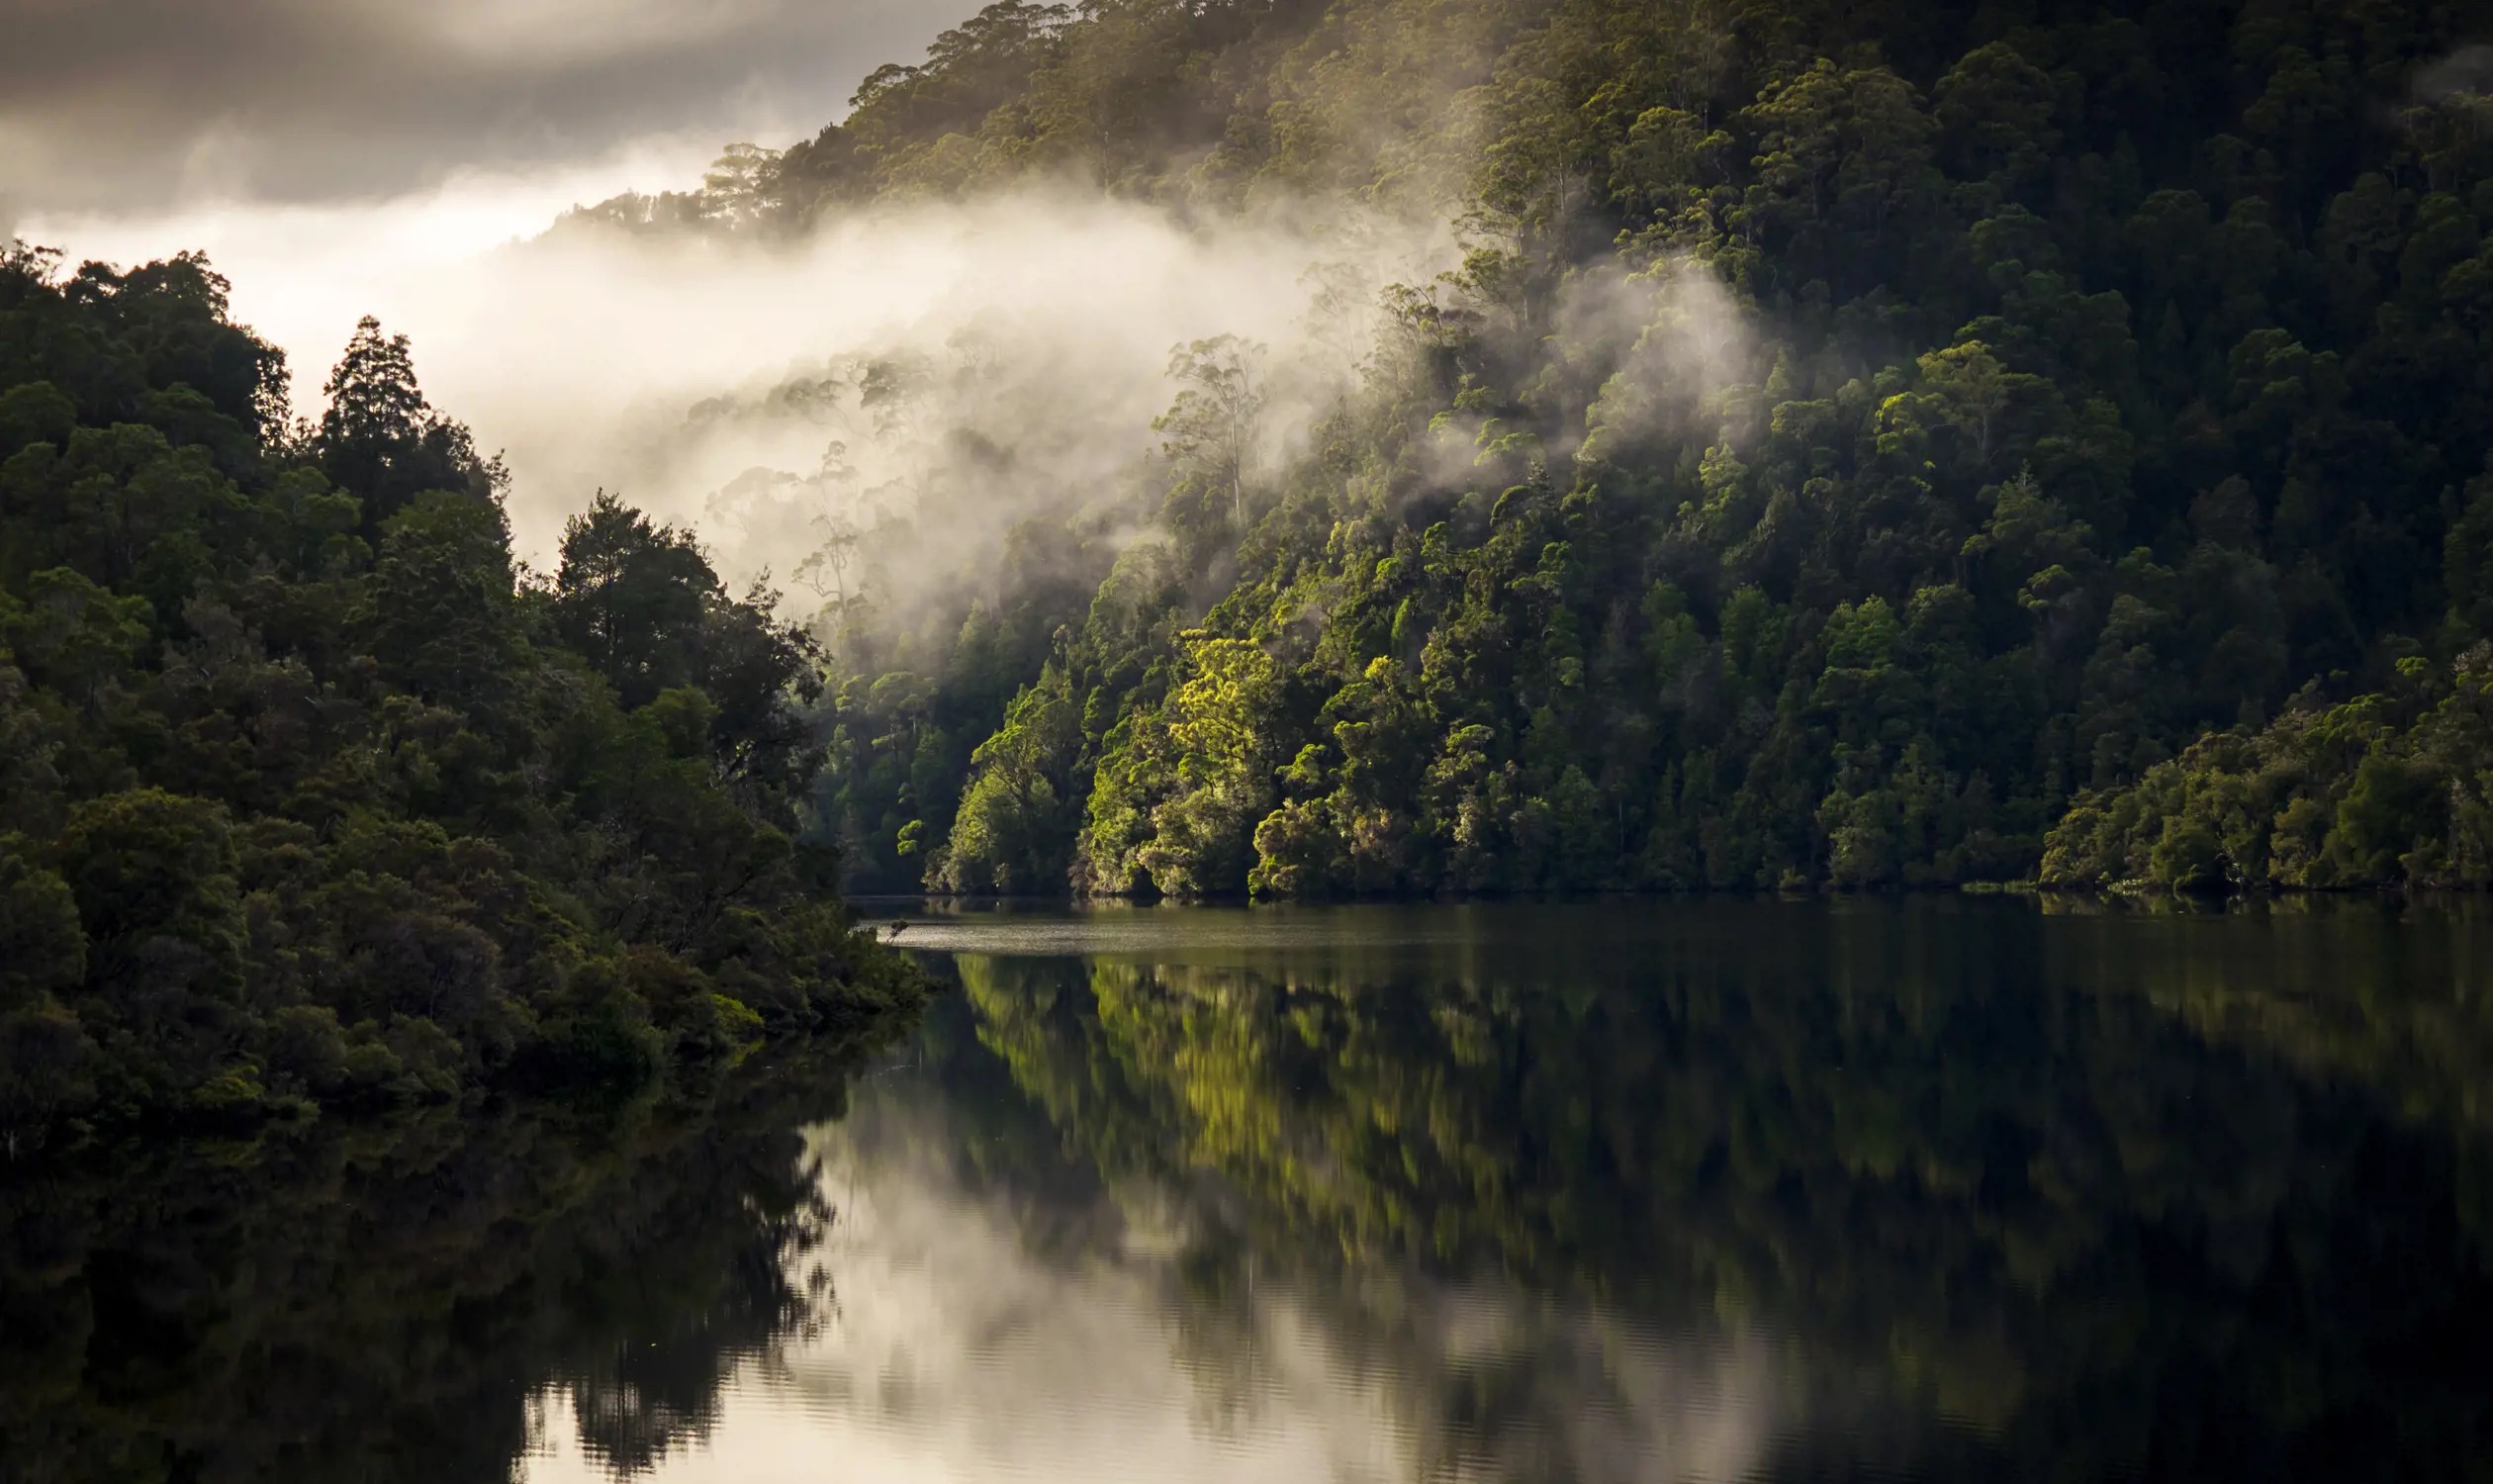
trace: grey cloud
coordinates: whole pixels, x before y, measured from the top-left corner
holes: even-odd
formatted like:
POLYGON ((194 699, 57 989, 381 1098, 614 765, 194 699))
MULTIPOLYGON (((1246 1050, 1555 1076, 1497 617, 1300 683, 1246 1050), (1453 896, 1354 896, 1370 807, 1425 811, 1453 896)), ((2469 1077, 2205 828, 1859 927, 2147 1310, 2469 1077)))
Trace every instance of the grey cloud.
POLYGON ((970 0, 0 0, 0 196, 20 211, 138 211, 185 199, 302 202, 385 196, 428 184, 461 167, 520 169, 595 158, 631 139, 707 131, 725 139, 758 120, 795 131, 836 118, 858 78, 882 61, 913 58, 933 34, 975 6, 970 0))

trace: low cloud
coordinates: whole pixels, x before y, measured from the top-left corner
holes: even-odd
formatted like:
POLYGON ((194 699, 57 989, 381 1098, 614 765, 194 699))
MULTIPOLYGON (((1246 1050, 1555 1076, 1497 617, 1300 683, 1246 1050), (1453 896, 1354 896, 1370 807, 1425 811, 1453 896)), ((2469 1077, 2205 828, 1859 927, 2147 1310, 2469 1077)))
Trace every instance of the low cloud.
MULTIPOLYGON (((376 207, 264 208, 151 225, 146 237, 70 235, 63 245, 125 262, 200 243, 233 280, 235 314, 289 351, 299 411, 316 415, 320 383, 362 312, 411 336, 425 393, 509 464, 513 533, 526 560, 550 564, 565 520, 601 488, 697 532, 731 582, 770 574, 801 618, 830 599, 867 599, 878 633, 946 635, 972 602, 1010 599, 1006 549, 1016 523, 1040 518, 1088 551, 1084 577, 1151 529, 1172 347, 1228 335, 1252 348, 1259 415, 1243 464, 1265 498, 1378 346, 1388 285, 1431 285, 1460 250, 1442 220, 1299 201, 1255 217, 1189 219, 1076 188, 1024 187, 959 203, 896 204, 841 215, 795 242, 644 233, 581 224, 512 241, 553 215, 544 181, 477 181, 450 193, 376 207)), ((1524 381, 1556 376, 1599 396, 1590 427, 1565 430, 1539 456, 1611 455, 1689 422, 1726 383, 1754 375, 1745 324, 1710 274, 1673 263, 1646 275, 1582 274, 1563 290, 1555 334, 1523 352, 1524 381)), ((1423 479, 1439 490, 1486 487, 1477 419, 1456 418, 1418 451, 1423 479)))
MULTIPOLYGON (((866 534, 855 571, 811 571, 815 591, 869 589, 878 611, 905 627, 916 609, 947 612, 995 596, 1005 535, 1021 519, 1074 520, 1107 546, 1134 534, 1136 482, 1160 451, 1152 419, 1171 403, 1171 346, 1229 334, 1257 345, 1262 410, 1248 463, 1261 472, 1281 467, 1351 377, 1383 285, 1433 273, 1450 251, 1440 229, 1362 214, 1179 224, 1151 208, 1041 188, 955 205, 892 207, 842 218, 795 244, 648 236, 586 227, 364 286, 387 329, 410 332, 426 394, 509 461, 514 534, 525 556, 545 563, 566 517, 600 487, 699 532, 723 571, 738 582, 769 570, 784 588, 830 534, 866 534)), ((350 325, 339 306, 325 339, 292 349, 300 392, 314 386, 350 325)))

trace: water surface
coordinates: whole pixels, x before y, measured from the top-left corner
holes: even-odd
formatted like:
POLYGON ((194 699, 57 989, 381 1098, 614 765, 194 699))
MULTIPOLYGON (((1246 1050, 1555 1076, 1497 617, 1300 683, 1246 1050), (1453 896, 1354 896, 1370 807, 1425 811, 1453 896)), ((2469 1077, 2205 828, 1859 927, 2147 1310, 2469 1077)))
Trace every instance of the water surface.
MULTIPOLYGON (((229 1411, 233 1430, 190 1423, 154 1477, 241 1478, 281 1461, 298 1477, 737 1480, 1414 1480, 2451 1478, 2493 1466, 2493 1166, 2485 1159, 2493 919, 2476 907, 2330 901, 2194 914, 1929 898, 1473 907, 952 913, 916 916, 900 938, 956 988, 902 1044, 851 1072, 800 1067, 719 1112, 653 1111, 623 1150, 592 1158, 540 1130, 469 1162, 554 1168, 480 1219, 472 1191, 391 1227, 446 1272, 324 1295, 279 1271, 196 1293, 157 1270, 196 1257, 180 1221, 99 1236, 31 1285, 22 1220, 10 1292, 80 1296, 86 1327, 42 1384, 109 1424, 229 1411), (231 1345, 131 1340, 169 1301, 182 1323, 249 1331, 231 1345), (336 1394, 317 1404, 296 1372, 325 1342, 336 1394), (296 1407, 295 1441, 236 1443, 296 1407), (248 1300, 293 1316, 244 1324, 214 1310, 248 1300)), ((41 1372, 1 1341, 0 1408, 41 1372)), ((30 1477, 82 1478, 62 1430, 30 1477)), ((370 1203, 348 1188, 286 1198, 320 1213, 370 1203)), ((342 1246, 373 1221, 330 1216, 342 1246)))

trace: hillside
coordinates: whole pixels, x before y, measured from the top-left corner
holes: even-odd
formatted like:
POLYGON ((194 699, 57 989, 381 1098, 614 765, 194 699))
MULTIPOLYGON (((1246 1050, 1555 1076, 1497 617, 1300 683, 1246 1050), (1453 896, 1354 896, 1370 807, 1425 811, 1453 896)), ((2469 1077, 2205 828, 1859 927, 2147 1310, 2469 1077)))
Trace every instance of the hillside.
POLYGON ((17 245, 0 256, 0 1157, 100 1124, 246 1122, 270 1115, 458 1099, 493 1086, 626 1085, 730 1063, 763 1037, 849 1026, 915 997, 914 980, 848 926, 825 850, 798 843, 805 792, 818 764, 801 707, 818 687, 807 642, 751 598, 726 593, 688 538, 602 497, 572 522, 552 578, 514 572, 496 464, 423 399, 404 340, 366 321, 325 385, 330 407, 318 426, 288 425, 283 357, 227 319, 227 283, 191 255, 118 272, 17 245))
POLYGON ((1355 202, 1458 223, 1469 252, 1445 277, 1393 290, 1361 376, 1283 465, 1249 469, 1240 433, 1261 409, 1253 345, 1180 346, 1177 396, 1129 507, 1151 538, 1119 546, 1072 526, 1017 531, 1032 579, 902 634, 833 605, 819 630, 847 671, 827 701, 835 748, 823 797, 858 882, 896 888, 1210 895, 1910 884, 2009 880, 2320 885, 2489 881, 2483 713, 2493 536, 2493 22, 2461 5, 2359 3, 1827 5, 1626 0, 1338 0, 1334 4, 1119 0, 1079 8, 995 4, 909 66, 874 73, 845 121, 783 152, 734 148, 698 193, 612 201, 575 222, 794 235, 887 203, 962 200, 1034 179, 1068 180, 1201 224, 1285 202, 1355 202))

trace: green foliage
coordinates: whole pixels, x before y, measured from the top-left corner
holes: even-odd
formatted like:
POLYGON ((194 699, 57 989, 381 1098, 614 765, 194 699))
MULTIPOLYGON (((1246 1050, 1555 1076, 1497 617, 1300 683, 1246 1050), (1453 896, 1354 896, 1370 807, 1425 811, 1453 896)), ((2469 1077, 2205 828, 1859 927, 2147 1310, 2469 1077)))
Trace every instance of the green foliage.
POLYGON ((1272 657, 1250 642, 1192 633, 1183 636, 1183 679, 1157 708, 1130 717, 1103 757, 1075 866, 1078 877, 1109 892, 1153 891, 1183 898, 1218 892, 1245 874, 1254 828, 1273 803, 1270 778, 1277 760, 1266 753, 1282 676, 1272 657))
POLYGON ((281 438, 282 361, 224 317, 223 285, 194 257, 115 275, 92 265, 63 281, 48 255, 16 248, 0 262, 0 1135, 14 1151, 85 1124, 134 1119, 244 1120, 312 1107, 456 1098, 496 1081, 624 1080, 737 1059, 760 1039, 852 1022, 914 997, 913 976, 851 928, 820 845, 804 842, 816 754, 806 705, 819 689, 810 643, 771 615, 769 594, 731 597, 690 541, 603 497, 573 525, 560 577, 540 588, 515 575, 493 464, 416 389, 408 344, 365 322, 329 384, 331 408, 305 448, 281 438))
POLYGON ((376 319, 365 317, 323 388, 329 402, 311 445, 322 471, 333 484, 359 496, 366 531, 376 531, 414 498, 428 491, 447 490, 485 499, 505 482, 499 463, 479 458, 466 427, 435 414, 416 385, 410 343, 405 335, 385 336, 376 319))
POLYGON ((2454 673, 2440 673, 2419 659, 2406 662, 2395 690, 2332 706, 2298 705, 2264 729, 2212 736, 2151 770, 2132 787, 2082 795, 2051 835, 2041 874, 2048 883, 2085 886, 2152 885, 2177 888, 2409 886, 2493 887, 2493 653, 2480 644, 2460 656, 2454 673))
POLYGON ((407 692, 433 702, 463 702, 478 708, 479 720, 499 720, 498 693, 518 668, 522 651, 508 544, 498 509, 457 493, 435 492, 417 497, 385 522, 373 589, 372 652, 388 679, 407 692))
MULTIPOLYGON (((2423 659, 2453 693, 2459 654, 2492 631, 2493 159, 2474 95, 2412 85, 2469 38, 2449 11, 2096 4, 2010 15, 1964 4, 1734 7, 1633 0, 1379 0, 1210 6, 1137 0, 1071 11, 999 4, 940 42, 922 66, 876 73, 850 119, 737 183, 771 230, 795 230, 840 203, 990 189, 1039 171, 1087 170, 1107 188, 1207 211, 1331 190, 1453 216, 1470 248, 1458 271, 1389 293, 1375 353, 1285 467, 1252 466, 1262 395, 1251 346, 1213 338, 1176 347, 1159 453, 1112 503, 1150 538, 1058 567, 1094 591, 1006 582, 952 646, 845 644, 832 793, 857 880, 954 889, 1280 895, 1804 885, 1868 888, 2025 879, 2298 885, 2476 880, 2461 810, 2476 714, 2453 696, 2424 742, 2317 742, 2330 783, 2253 784, 2336 706, 2400 709, 2401 660, 2423 659), (2205 811, 2166 833, 2178 768, 2207 781, 2205 811)), ((1095 510, 1055 539, 1091 541, 1095 510)))
POLYGON ((942 863, 931 873, 934 883, 950 891, 1005 893, 1053 891, 1064 880, 1067 866, 1056 844, 1064 838, 1065 799, 1058 785, 1080 742, 1078 723, 1061 672, 1053 670, 1013 699, 1002 727, 971 755, 972 779, 965 790, 942 863))
POLYGON ((770 616, 775 597, 759 587, 740 602, 729 594, 688 532, 656 524, 601 492, 586 513, 568 521, 552 592, 553 627, 565 646, 589 660, 630 710, 648 705, 668 692, 696 691, 710 707, 699 746, 686 748, 687 756, 707 749, 723 775, 753 799, 782 798, 802 790, 815 770, 814 739, 802 711, 821 692, 818 657, 810 640, 770 616))
POLYGON ((86 965, 87 941, 75 894, 56 873, 33 865, 29 843, 22 837, 10 835, 0 847, 0 1006, 15 1008, 81 982, 86 965))

